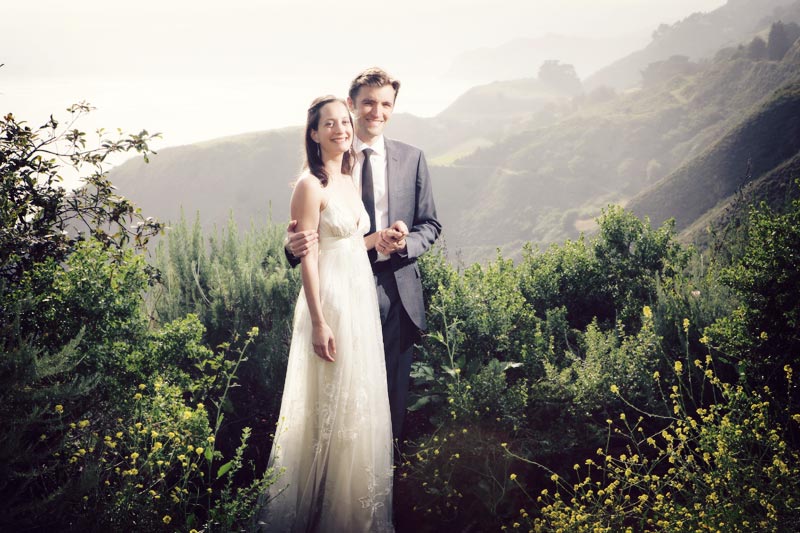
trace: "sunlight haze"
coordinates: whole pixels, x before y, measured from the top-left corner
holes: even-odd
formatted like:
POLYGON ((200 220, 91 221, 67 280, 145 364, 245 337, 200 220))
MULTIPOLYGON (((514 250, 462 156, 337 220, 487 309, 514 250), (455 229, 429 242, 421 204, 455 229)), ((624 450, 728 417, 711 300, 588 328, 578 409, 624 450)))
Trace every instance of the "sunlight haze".
MULTIPOLYGON (((673 23, 697 11, 710 11, 725 3, 720 0, 614 0, 520 1, 456 0, 358 3, 348 1, 334 4, 314 1, 220 2, 199 1, 112 3, 93 0, 71 3, 48 0, 31 3, 4 4, 0 9, 5 24, 0 39, 0 112, 11 112, 35 125, 52 113, 63 119, 67 105, 85 99, 98 109, 81 124, 87 131, 99 126, 135 131, 145 128, 163 133, 162 146, 190 143, 234 134, 301 124, 308 101, 321 93, 345 94, 350 78, 365 66, 380 65, 404 82, 396 111, 423 116, 436 115, 469 87, 489 81, 479 71, 468 77, 450 75, 450 69, 460 54, 503 45, 513 40, 556 35, 610 42, 606 56, 623 49, 627 53, 645 45, 659 23, 673 23)), ((591 60, 572 59, 581 78, 616 58, 599 55, 591 60)), ((552 59, 565 59, 554 52, 552 59)))

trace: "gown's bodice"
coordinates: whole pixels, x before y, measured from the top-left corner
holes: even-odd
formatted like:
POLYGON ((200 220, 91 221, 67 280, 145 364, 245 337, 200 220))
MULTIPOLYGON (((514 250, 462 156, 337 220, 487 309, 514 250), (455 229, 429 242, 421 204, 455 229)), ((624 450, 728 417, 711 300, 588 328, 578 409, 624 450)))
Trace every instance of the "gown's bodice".
POLYGON ((369 217, 363 205, 359 202, 359 211, 357 212, 342 199, 338 197, 331 197, 324 209, 320 212, 319 233, 319 248, 321 252, 345 247, 364 248, 363 237, 369 229, 369 217))

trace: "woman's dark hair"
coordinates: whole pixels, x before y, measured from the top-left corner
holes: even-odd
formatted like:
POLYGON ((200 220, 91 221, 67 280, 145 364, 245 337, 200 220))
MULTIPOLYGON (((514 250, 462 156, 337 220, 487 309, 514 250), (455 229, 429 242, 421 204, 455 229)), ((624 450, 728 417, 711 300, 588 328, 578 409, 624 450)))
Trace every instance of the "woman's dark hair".
MULTIPOLYGON (((321 110, 325 105, 334 102, 340 102, 347 110, 347 105, 344 100, 330 95, 315 98, 308 110, 305 134, 305 149, 306 157, 305 168, 308 168, 309 172, 319 179, 324 188, 328 182, 328 176, 322 160, 319 145, 311 136, 311 132, 319 130, 319 125, 321 110)), ((355 161, 355 153, 351 145, 350 149, 343 155, 341 171, 344 174, 350 175, 355 161)), ((352 126, 352 117, 350 117, 351 124, 352 126)))

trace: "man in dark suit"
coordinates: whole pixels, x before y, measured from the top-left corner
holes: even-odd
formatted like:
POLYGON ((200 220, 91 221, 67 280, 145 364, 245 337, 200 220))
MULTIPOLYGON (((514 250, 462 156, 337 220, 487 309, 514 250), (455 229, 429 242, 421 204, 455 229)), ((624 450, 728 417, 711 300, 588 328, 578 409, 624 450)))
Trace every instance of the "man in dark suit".
MULTIPOLYGON (((422 288, 417 258, 428 250, 441 232, 441 224, 437 221, 429 174, 424 154, 416 147, 383 137, 383 131, 393 112, 400 83, 379 68, 369 68, 352 80, 347 101, 355 121, 354 147, 357 157, 353 172, 354 181, 361 184, 362 199, 370 218, 370 232, 385 230, 374 252, 370 254, 377 290, 382 326, 393 434, 395 439, 400 439, 407 402, 410 370, 414 345, 419 339, 420 331, 426 328, 422 288)), ((294 232, 291 223, 288 230, 287 255, 294 266, 318 237, 314 232, 294 232)))

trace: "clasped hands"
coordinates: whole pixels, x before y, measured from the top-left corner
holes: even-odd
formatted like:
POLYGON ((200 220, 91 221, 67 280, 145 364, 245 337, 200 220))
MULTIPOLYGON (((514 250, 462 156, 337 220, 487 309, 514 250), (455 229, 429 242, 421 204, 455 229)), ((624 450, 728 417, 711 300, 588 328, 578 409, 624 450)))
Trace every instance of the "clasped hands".
POLYGON ((398 220, 389 227, 378 231, 378 239, 375 245, 375 249, 380 253, 388 256, 406 248, 406 237, 409 231, 404 221, 398 220))
MULTIPOLYGON (((389 227, 378 231, 378 239, 375 245, 375 250, 387 256, 402 250, 406 248, 406 236, 410 233, 407 226, 403 221, 398 220, 389 227)), ((318 241, 318 233, 314 230, 308 230, 295 232, 296 224, 296 220, 292 220, 287 227, 287 235, 285 246, 288 252, 296 258, 300 258, 306 255, 311 247, 318 241)))

